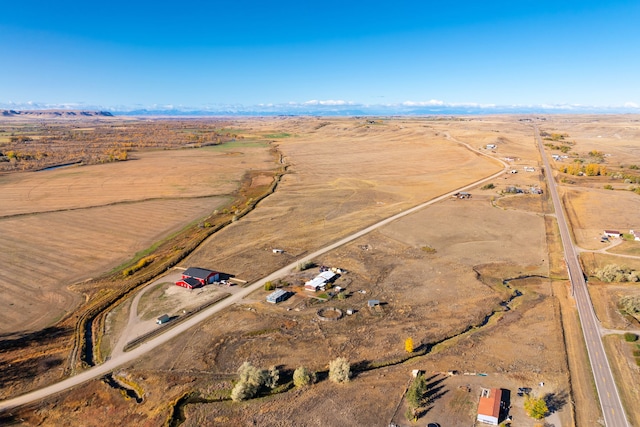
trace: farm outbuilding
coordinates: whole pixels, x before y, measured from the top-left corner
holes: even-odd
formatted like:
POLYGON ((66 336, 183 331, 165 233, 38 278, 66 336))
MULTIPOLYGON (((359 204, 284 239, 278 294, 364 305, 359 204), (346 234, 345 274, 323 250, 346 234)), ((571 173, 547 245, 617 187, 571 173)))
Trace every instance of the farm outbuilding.
POLYGON ((203 286, 214 282, 219 280, 219 273, 211 270, 201 268, 193 267, 188 267, 182 274, 182 279, 191 278, 198 280, 203 286))
POLYGON ((203 286, 201 282, 195 278, 187 277, 176 282, 176 285, 187 289, 191 289, 198 288, 202 286, 203 286))
POLYGON ((305 283, 305 290, 308 290, 316 292, 320 290, 325 290, 327 284, 335 280, 338 275, 330 270, 326 270, 321 272, 321 273, 311 280, 305 283))
POLYGON ((273 292, 266 297, 266 301, 270 303, 276 304, 287 299, 290 293, 282 289, 277 289, 277 290, 273 292))
POLYGON ((499 425, 499 421, 502 404, 502 389, 493 388, 491 389, 483 389, 479 400, 477 420, 483 423, 493 425, 499 425))
POLYGON ((622 233, 616 230, 604 230, 604 235, 608 237, 621 237, 622 235, 622 233))
POLYGON ((193 267, 189 267, 182 274, 182 278, 176 282, 176 285, 189 289, 197 288, 213 282, 219 280, 219 273, 211 270, 193 267))

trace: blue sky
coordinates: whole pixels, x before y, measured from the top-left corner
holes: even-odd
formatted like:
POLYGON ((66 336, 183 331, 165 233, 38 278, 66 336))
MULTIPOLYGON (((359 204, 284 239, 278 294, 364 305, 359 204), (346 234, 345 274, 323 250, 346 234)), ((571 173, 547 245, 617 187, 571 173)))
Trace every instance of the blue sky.
POLYGON ((34 1, 5 1, 0 10, 0 106, 95 106, 106 109, 165 108, 200 109, 299 106, 319 108, 341 106, 448 106, 453 105, 544 106, 575 105, 604 107, 626 107, 640 111, 640 1, 600 1, 415 1, 261 1, 235 0, 225 1, 185 0, 181 2, 93 1, 34 1))

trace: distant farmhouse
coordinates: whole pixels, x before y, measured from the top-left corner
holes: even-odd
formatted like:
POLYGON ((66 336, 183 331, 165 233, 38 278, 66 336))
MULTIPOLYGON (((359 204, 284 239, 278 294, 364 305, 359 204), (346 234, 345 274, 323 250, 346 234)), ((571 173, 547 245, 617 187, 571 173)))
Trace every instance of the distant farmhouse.
POLYGON ((201 287, 219 280, 219 273, 211 270, 193 267, 190 267, 183 272, 181 280, 177 281, 175 285, 191 289, 201 287))
POLYGON ((622 236, 622 233, 616 230, 604 230, 604 235, 608 237, 613 237, 618 238, 622 236))
POLYGON ((322 290, 323 291, 325 290, 328 283, 333 282, 337 278, 337 274, 329 270, 327 270, 322 272, 312 280, 306 282, 304 287, 306 291, 307 290, 315 292, 322 290))
POLYGON ((640 232, 632 230, 630 230, 630 233, 633 237, 635 241, 640 241, 640 232))

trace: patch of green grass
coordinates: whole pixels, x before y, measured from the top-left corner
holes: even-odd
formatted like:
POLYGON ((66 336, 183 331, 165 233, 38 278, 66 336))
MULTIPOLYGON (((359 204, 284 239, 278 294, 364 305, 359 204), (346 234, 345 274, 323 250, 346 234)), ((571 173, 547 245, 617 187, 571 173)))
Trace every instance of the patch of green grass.
POLYGON ((284 132, 280 132, 276 133, 273 133, 264 135, 265 138, 275 139, 278 138, 287 138, 292 136, 294 135, 284 132))
POLYGON ((262 148, 268 145, 266 142, 257 140, 238 140, 232 141, 224 142, 220 144, 212 145, 208 145, 197 149, 203 150, 212 151, 224 151, 232 149, 243 148, 262 148))

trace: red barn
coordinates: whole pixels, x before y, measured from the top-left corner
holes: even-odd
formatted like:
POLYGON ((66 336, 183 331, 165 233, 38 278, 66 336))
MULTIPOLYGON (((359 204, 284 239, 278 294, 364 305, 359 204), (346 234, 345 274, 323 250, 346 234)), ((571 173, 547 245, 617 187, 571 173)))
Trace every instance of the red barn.
POLYGON ((191 267, 184 271, 182 275, 182 279, 176 282, 176 285, 191 289, 206 285, 218 280, 219 280, 219 273, 211 270, 193 267, 191 267))

